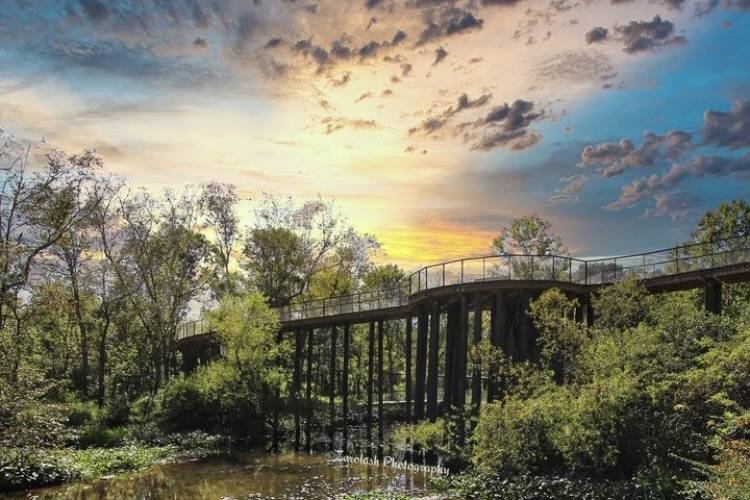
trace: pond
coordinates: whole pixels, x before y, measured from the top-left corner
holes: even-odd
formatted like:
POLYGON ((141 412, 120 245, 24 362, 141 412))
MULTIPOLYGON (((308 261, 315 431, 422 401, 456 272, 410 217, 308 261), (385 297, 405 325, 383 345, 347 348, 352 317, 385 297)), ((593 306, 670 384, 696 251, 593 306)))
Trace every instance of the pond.
POLYGON ((324 454, 307 455, 288 454, 234 453, 187 462, 156 465, 143 472, 92 481, 22 492, 6 498, 72 499, 101 500, 105 499, 237 499, 252 498, 275 499, 329 499, 341 494, 387 488, 418 495, 426 492, 428 472, 403 470, 394 467, 381 465, 365 465, 339 459, 330 459, 324 454))

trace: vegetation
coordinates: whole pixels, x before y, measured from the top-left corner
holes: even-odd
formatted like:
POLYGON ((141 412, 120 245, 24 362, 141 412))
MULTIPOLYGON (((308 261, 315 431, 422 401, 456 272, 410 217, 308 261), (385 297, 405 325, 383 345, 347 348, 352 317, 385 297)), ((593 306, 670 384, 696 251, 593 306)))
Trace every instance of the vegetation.
MULTIPOLYGON (((320 199, 302 203, 266 196, 254 203, 250 225, 241 228, 237 211, 239 199, 232 185, 212 184, 157 196, 128 189, 122 180, 104 173, 102 160, 92 152, 71 155, 20 142, 3 134, 0 149, 2 184, 0 195, 0 489, 16 489, 143 468, 156 461, 219 452, 231 446, 277 448, 292 438, 296 413, 312 414, 314 434, 323 434, 329 396, 338 404, 342 351, 330 362, 333 335, 312 338, 314 395, 310 409, 300 396, 301 374, 293 359, 302 339, 280 334, 277 310, 295 301, 392 288, 402 285, 405 273, 395 265, 372 265, 379 246, 374 236, 356 233, 330 202, 320 199), (180 374, 181 355, 175 344, 177 326, 199 308, 218 334, 223 355, 189 374, 180 374)), ((538 334, 537 355, 521 363, 484 341, 471 352, 491 380, 498 399, 473 415, 470 408, 454 409, 441 421, 401 427, 393 439, 399 446, 468 470, 444 484, 452 496, 476 498, 743 498, 750 489, 750 307, 748 285, 725 286, 723 315, 705 312, 701 291, 650 296, 635 279, 625 279, 596 293, 591 302, 595 316, 593 324, 582 323, 581 302, 559 290, 548 290, 531 302, 529 311, 538 334)), ((565 250, 549 223, 534 215, 514 221, 492 244, 497 253, 561 254, 565 250)), ((712 246, 717 237, 748 236, 750 206, 735 201, 705 215, 695 231, 694 242, 712 246)), ((362 418, 361 403, 367 400, 369 328, 357 325, 350 330, 350 419, 362 418)), ((395 320, 384 326, 385 397, 395 401, 405 388, 405 329, 395 320)), ((534 264, 520 262, 514 272, 535 273, 534 264)))

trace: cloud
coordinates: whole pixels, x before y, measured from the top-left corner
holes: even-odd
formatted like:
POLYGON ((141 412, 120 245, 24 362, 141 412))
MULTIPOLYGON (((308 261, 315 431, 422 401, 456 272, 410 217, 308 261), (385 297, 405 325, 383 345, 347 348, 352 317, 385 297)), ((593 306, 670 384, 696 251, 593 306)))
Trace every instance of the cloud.
POLYGON ((433 67, 439 63, 447 57, 448 53, 443 47, 440 47, 435 50, 435 59, 433 63, 433 67))
POLYGON ((563 203, 578 202, 580 198, 580 193, 582 190, 588 179, 585 175, 579 174, 561 178, 559 181, 567 183, 562 187, 555 190, 554 194, 547 198, 548 201, 554 204, 563 203))
POLYGON ((202 37, 198 37, 193 41, 193 46, 199 49, 205 49, 208 47, 208 43, 206 39, 202 37))
POLYGON ((745 180, 750 179, 750 153, 740 157, 731 157, 715 155, 707 156, 697 156, 684 163, 673 164, 669 171, 661 175, 653 175, 647 178, 636 179, 623 186, 619 199, 604 207, 609 210, 618 210, 631 207, 647 197, 671 190, 688 178, 693 177, 701 178, 706 177, 711 177, 715 178, 731 176, 745 180))
POLYGON ((541 140, 541 134, 535 131, 531 131, 524 129, 519 129, 515 130, 491 132, 483 136, 471 146, 471 150, 487 151, 498 148, 505 147, 514 151, 520 151, 529 148, 537 143, 541 140))
POLYGON ((99 0, 81 0, 80 5, 81 10, 88 20, 96 24, 104 22, 109 16, 109 10, 106 5, 106 4, 99 0))
POLYGON ((632 21, 626 25, 614 27, 624 46, 623 51, 629 54, 656 50, 665 46, 684 43, 687 40, 682 36, 673 36, 674 30, 674 24, 667 20, 663 20, 658 14, 650 21, 632 21))
POLYGON ((652 208, 647 208, 642 215, 641 218, 660 217, 667 216, 676 221, 687 218, 693 209, 700 205, 702 200, 698 197, 689 193, 679 192, 674 193, 658 193, 654 196, 655 206, 652 208))
POLYGON ((702 131, 703 141, 706 144, 735 149, 750 147, 750 100, 743 100, 735 103, 730 112, 724 112, 708 110, 704 113, 704 119, 702 131))
POLYGON ((614 68, 606 55, 596 50, 575 50, 565 51, 545 58, 535 65, 533 72, 535 77, 546 82, 557 82, 564 81, 576 83, 581 82, 597 82, 606 77, 614 75, 614 68))
POLYGON ((409 131, 409 135, 413 135, 419 133, 421 133, 425 135, 429 135, 443 128, 448 121, 446 118, 440 118, 434 117, 425 119, 419 126, 410 128, 409 131))
POLYGON ((280 46, 284 43, 283 39, 279 37, 274 37, 270 39, 267 42, 264 47, 267 48, 276 48, 280 46))
POLYGON ((354 130, 373 129, 381 128, 379 124, 373 120, 357 119, 350 119, 342 117, 334 117, 330 116, 322 119, 321 122, 325 127, 323 132, 328 135, 345 128, 350 128, 354 130))
POLYGON ((367 92, 362 94, 355 100, 355 103, 357 103, 362 101, 373 96, 373 93, 371 92, 367 92))
POLYGON ((649 132, 644 134, 642 146, 636 147, 629 139, 622 139, 615 143, 604 143, 586 146, 582 152, 578 167, 600 166, 597 171, 604 177, 612 177, 621 174, 630 168, 649 166, 661 160, 676 160, 684 153, 693 147, 691 133, 678 130, 661 135, 649 132))
POLYGON ((481 30, 483 26, 484 20, 480 18, 476 18, 470 11, 455 7, 450 7, 439 12, 436 19, 428 17, 424 28, 417 39, 417 46, 438 41, 444 38, 465 33, 476 30, 481 30))
POLYGON ((603 41, 607 39, 609 34, 609 29, 602 27, 595 27, 587 33, 586 32, 585 39, 588 44, 596 43, 603 41))

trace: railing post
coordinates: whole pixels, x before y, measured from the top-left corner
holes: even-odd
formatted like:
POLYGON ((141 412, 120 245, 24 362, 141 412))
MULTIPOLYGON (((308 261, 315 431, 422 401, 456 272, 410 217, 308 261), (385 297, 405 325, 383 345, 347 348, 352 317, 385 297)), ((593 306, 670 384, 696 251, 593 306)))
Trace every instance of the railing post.
POLYGON ((323 299, 322 302, 322 316, 325 316, 326 314, 326 299, 323 299))
POLYGON ((461 284, 465 283, 464 282, 464 261, 462 258, 461 263, 461 284))
POLYGON ((482 268, 482 279, 483 281, 486 280, 486 257, 483 257, 482 260, 483 267, 482 268))
POLYGON ((675 248, 675 270, 678 274, 679 272, 679 248, 675 248))
POLYGON ((588 284, 588 261, 584 261, 584 284, 588 284))
POLYGON ((551 280, 555 281, 555 264, 556 256, 553 255, 552 258, 552 267, 551 280))
POLYGON ((614 276, 613 281, 616 281, 617 279, 617 259, 615 256, 614 261, 614 276))
POLYGON ((534 280, 535 278, 534 259, 534 255, 531 255, 530 258, 531 276, 531 280, 534 280))
POLYGON ((446 286, 446 271, 445 264, 442 264, 442 285, 440 286, 446 286))

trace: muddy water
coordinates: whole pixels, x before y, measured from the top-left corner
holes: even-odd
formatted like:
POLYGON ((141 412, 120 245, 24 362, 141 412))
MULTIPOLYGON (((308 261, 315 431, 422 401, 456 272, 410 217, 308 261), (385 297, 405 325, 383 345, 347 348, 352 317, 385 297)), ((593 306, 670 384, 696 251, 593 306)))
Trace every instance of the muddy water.
POLYGON ((239 499, 252 498, 275 499, 323 499, 334 498, 338 495, 382 488, 393 489, 418 495, 425 492, 428 473, 399 470, 385 466, 364 465, 328 459, 325 454, 315 455, 239 453, 183 463, 157 465, 143 472, 94 481, 24 492, 11 498, 70 499, 90 500, 109 499, 239 499))

